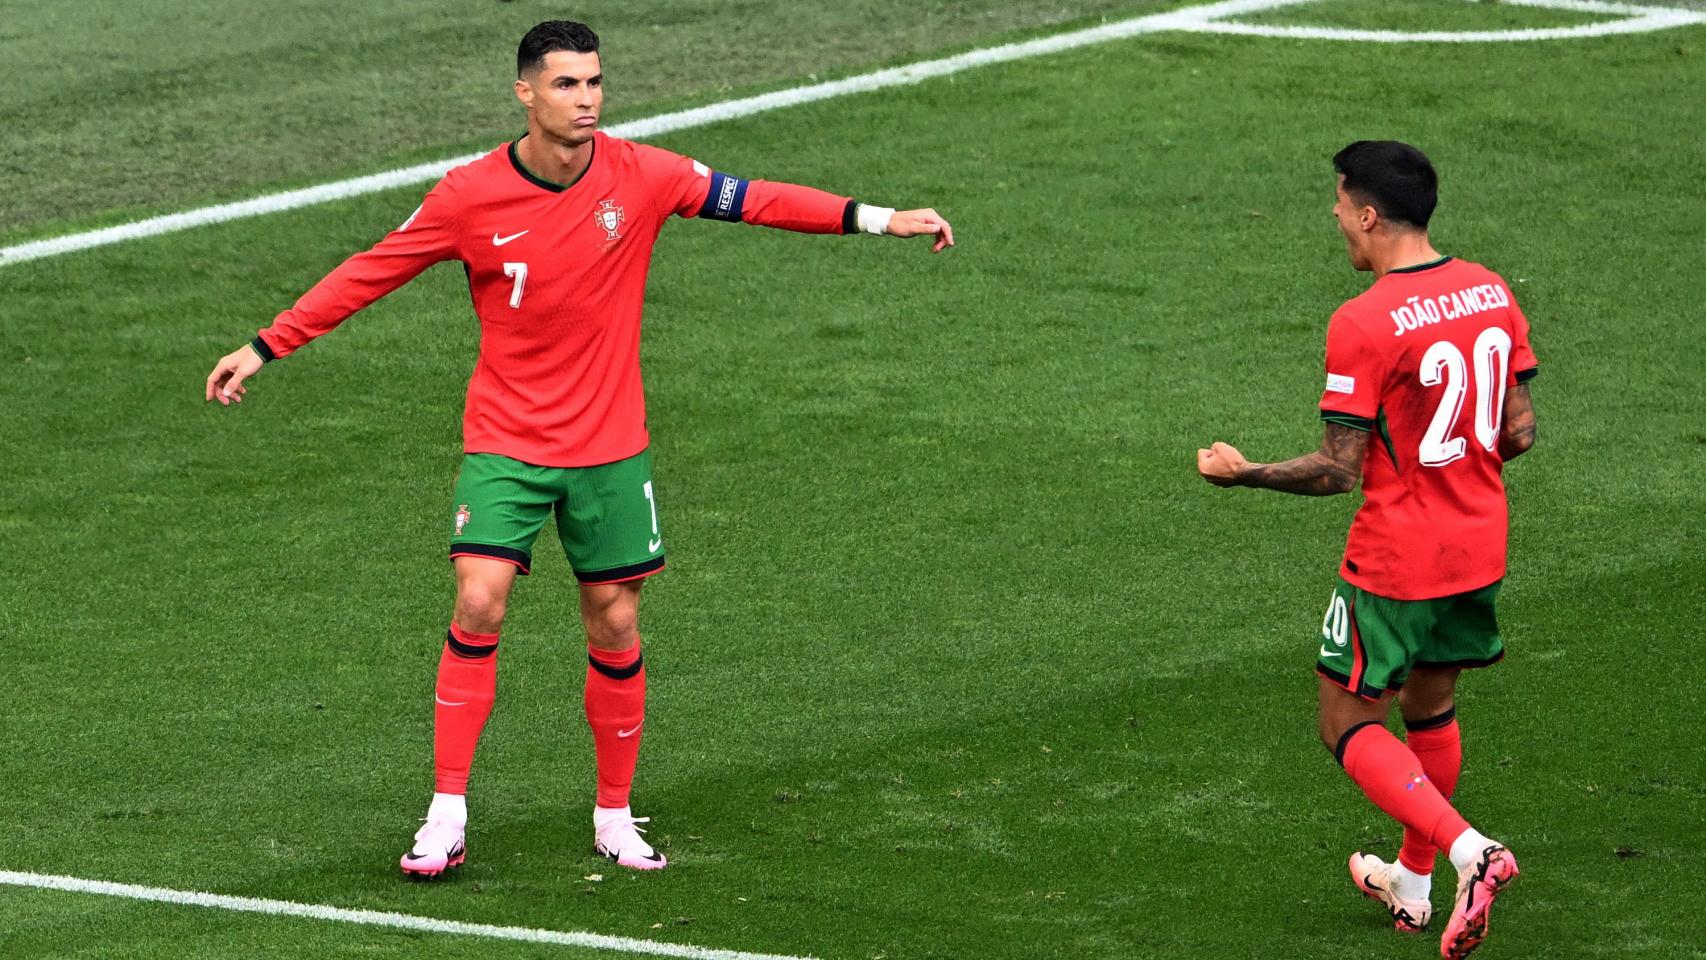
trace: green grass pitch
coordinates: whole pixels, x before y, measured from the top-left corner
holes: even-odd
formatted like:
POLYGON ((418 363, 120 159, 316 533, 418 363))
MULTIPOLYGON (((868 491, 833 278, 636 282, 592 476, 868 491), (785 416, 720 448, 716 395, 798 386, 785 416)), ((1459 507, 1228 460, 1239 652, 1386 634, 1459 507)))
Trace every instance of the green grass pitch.
MULTIPOLYGON (((475 768, 469 864, 437 884, 404 883, 395 864, 430 790, 431 675, 451 602, 444 556, 463 390, 478 338, 460 269, 443 265, 283 363, 268 366, 238 410, 201 403, 202 378, 220 357, 344 257, 404 219, 423 187, 0 269, 0 869, 836 959, 1438 956, 1436 937, 1402 938, 1350 888, 1342 863, 1357 848, 1391 851, 1399 838, 1315 741, 1312 651, 1355 496, 1323 500, 1208 488, 1192 455, 1213 438, 1256 459, 1312 448, 1327 315, 1367 278, 1346 264, 1330 210, 1330 157, 1344 142, 1389 135, 1422 145, 1441 169, 1434 237, 1444 251, 1488 264, 1510 280, 1534 326, 1540 445, 1510 469, 1511 573, 1502 600, 1508 660, 1462 685, 1466 759, 1458 803, 1522 858, 1482 957, 1704 957, 1696 909, 1706 859, 1706 761, 1698 745, 1706 619, 1706 343, 1698 255, 1706 248, 1706 27, 1546 44, 1363 46, 1167 32, 665 137, 660 144, 744 175, 818 184, 888 205, 933 205, 953 220, 960 246, 939 258, 918 242, 812 238, 711 223, 666 228, 653 268, 643 352, 669 569, 645 590, 651 711, 635 799, 673 865, 660 875, 630 876, 592 857, 587 827, 592 758, 579 701, 584 665, 571 577, 545 538, 506 624, 499 702, 475 768)), ((520 128, 500 106, 515 35, 558 9, 528 2, 422 21, 467 41, 436 65, 437 85, 391 98, 441 113, 408 137, 409 114, 383 113, 358 144, 311 120, 324 98, 360 101, 368 61, 412 34, 379 16, 279 70, 300 96, 264 92, 288 146, 277 173, 262 163, 274 126, 236 116, 231 140, 210 135, 183 84, 218 78, 252 49, 209 43, 211 53, 175 69, 157 23, 139 31, 135 69, 151 79, 113 96, 158 107, 171 129, 242 161, 211 180, 177 148, 138 152, 134 191, 34 160, 0 163, 6 242, 495 144, 520 128)), ((607 33, 619 118, 1031 34, 1049 19, 1025 4, 731 5, 746 24, 826 18, 792 56, 775 26, 748 67, 731 47, 694 47, 713 4, 635 4, 607 33)), ((596 953, 0 887, 0 957, 580 957, 596 953)), ((15 103, 20 142, 33 150, 88 150, 89 98, 15 103)), ((0 81, 46 90, 52 49, 72 50, 51 7, 24 11, 0 45, 61 44, 0 66, 0 81)), ((1449 6, 1437 20, 1453 30, 1582 23, 1581 16, 1449 6)), ((1380 26, 1377 3, 1306 7, 1271 22, 1380 26)), ((1074 24, 1161 6, 1119 3, 1045 5, 1074 24)), ((1429 25, 1432 5, 1406 2, 1394 28, 1429 25)))

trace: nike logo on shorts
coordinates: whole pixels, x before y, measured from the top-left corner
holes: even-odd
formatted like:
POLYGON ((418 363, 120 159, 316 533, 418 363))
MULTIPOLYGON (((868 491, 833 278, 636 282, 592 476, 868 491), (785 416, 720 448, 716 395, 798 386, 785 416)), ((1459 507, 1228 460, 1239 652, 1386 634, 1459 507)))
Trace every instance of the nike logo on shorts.
POLYGON ((1320 657, 1336 657, 1342 655, 1342 651, 1330 651, 1325 645, 1321 645, 1320 650, 1320 657))

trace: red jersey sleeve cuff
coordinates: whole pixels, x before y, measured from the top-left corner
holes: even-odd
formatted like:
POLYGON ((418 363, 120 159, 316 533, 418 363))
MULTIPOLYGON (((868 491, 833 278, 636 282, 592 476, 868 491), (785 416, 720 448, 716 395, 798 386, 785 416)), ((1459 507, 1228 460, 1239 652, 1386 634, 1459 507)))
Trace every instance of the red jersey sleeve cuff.
POLYGON ((261 336, 257 335, 251 340, 250 345, 264 362, 270 362, 277 359, 277 355, 261 336))

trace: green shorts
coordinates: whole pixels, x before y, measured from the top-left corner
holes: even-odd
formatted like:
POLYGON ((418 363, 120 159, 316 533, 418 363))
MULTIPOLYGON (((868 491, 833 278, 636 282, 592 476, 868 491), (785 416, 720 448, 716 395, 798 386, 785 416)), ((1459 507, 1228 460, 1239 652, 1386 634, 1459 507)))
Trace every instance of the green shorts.
POLYGON ((1471 591, 1442 598, 1414 601, 1394 600, 1365 591, 1341 579, 1335 589, 1321 627, 1316 672, 1364 699, 1372 700, 1401 688, 1412 668, 1470 668, 1491 665, 1502 658, 1504 651, 1496 620, 1496 600, 1502 581, 1471 591))
POLYGON ((665 565, 652 480, 649 451, 606 465, 578 468, 540 467, 495 454, 466 453, 455 481, 453 526, 449 557, 481 556, 513 563, 525 574, 530 573, 532 545, 554 510, 559 539, 577 579, 584 583, 610 583, 647 577, 665 565))

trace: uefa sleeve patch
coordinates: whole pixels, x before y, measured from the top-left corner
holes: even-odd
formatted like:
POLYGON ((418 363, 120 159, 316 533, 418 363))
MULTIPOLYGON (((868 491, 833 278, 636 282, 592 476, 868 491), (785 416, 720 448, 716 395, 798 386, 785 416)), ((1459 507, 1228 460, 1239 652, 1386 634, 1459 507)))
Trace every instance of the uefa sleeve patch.
POLYGON ((740 223, 748 181, 719 172, 712 171, 711 183, 704 203, 698 214, 701 218, 740 223))
POLYGON ((1329 373, 1326 382, 1326 392, 1349 394, 1355 394, 1355 378, 1353 377, 1329 373))

